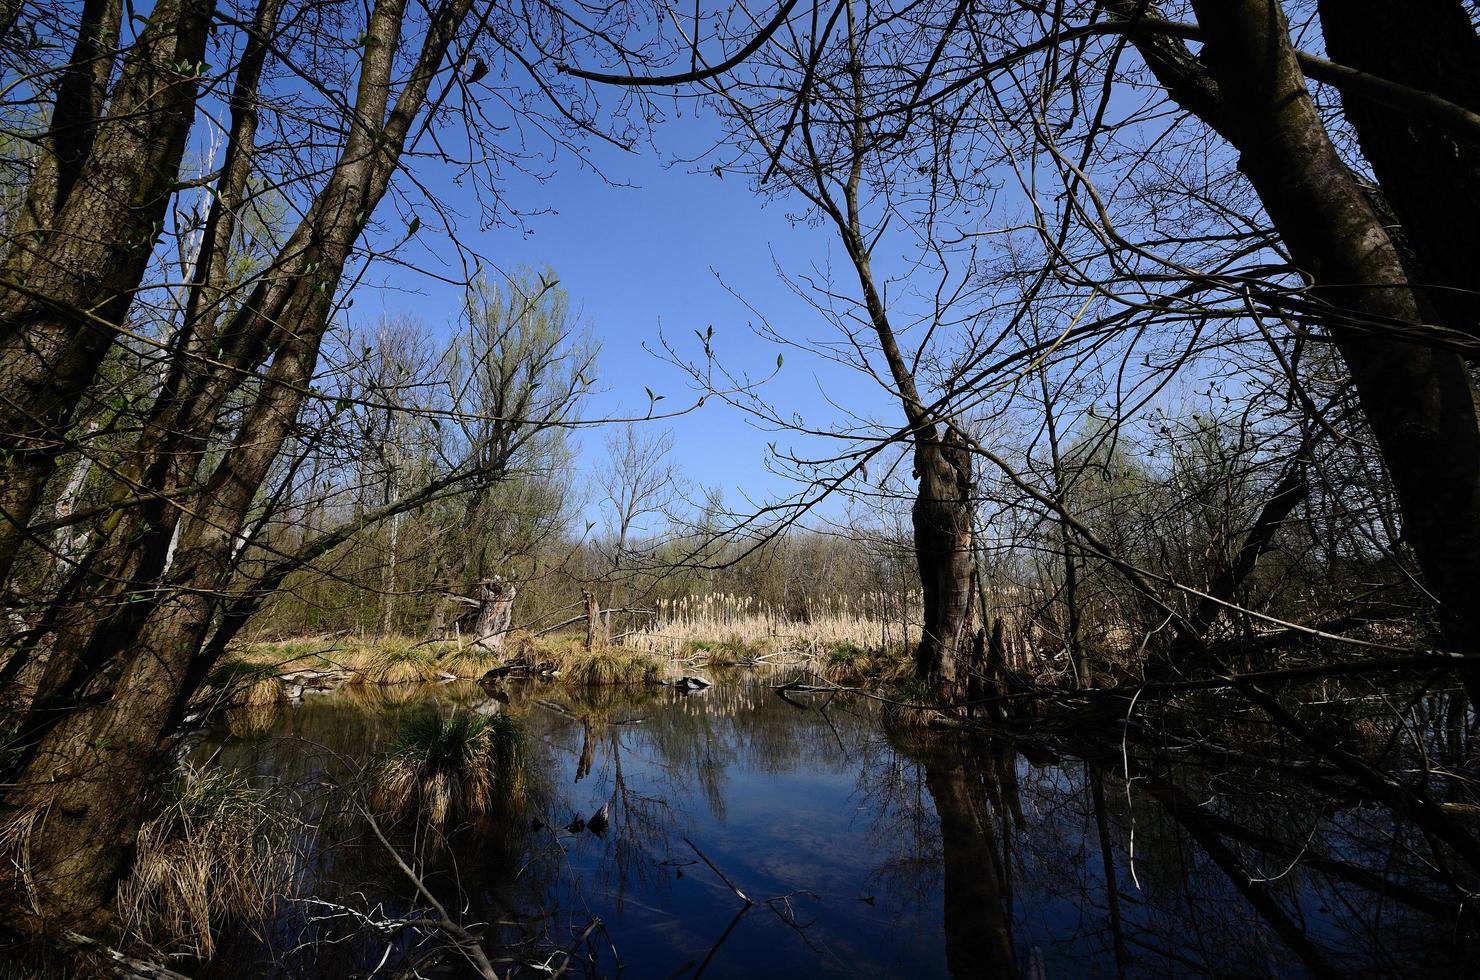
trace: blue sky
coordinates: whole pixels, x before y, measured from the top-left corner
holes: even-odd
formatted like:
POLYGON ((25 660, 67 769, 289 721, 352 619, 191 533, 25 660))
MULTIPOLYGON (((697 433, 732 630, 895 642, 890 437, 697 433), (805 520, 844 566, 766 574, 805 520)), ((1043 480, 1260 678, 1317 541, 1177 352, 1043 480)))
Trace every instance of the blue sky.
MULTIPOLYGON (((835 330, 777 276, 775 262, 794 272, 844 258, 831 230, 792 221, 787 212, 791 202, 765 202, 740 177, 717 177, 707 165, 670 162, 675 155, 692 152, 717 133, 715 121, 688 112, 657 129, 654 143, 633 154, 598 146, 588 157, 612 181, 636 186, 613 186, 570 153, 558 155, 547 180, 517 174, 504 187, 513 208, 550 211, 525 218, 525 228, 501 227, 478 232, 476 215, 466 214, 458 234, 488 264, 510 272, 521 265, 553 268, 601 343, 602 382, 586 413, 593 418, 645 414, 648 387, 665 396, 659 411, 694 400, 689 379, 656 355, 660 329, 687 354, 700 353, 695 331, 713 326, 716 357, 730 369, 761 377, 773 373, 779 348, 755 336, 753 306, 787 337, 830 337, 835 330)), ((729 504, 793 493, 795 485, 766 471, 768 442, 793 443, 789 436, 757 428, 745 414, 714 400, 695 413, 655 425, 674 429, 676 458, 688 479, 698 485, 723 487, 729 504)), ((828 397, 883 414, 892 407, 859 374, 788 348, 781 372, 763 389, 771 403, 816 425, 837 415, 828 397)), ((360 293, 351 314, 360 321, 385 314, 412 314, 434 330, 445 329, 459 313, 459 290, 431 279, 386 267, 380 277, 395 288, 360 293)), ((583 468, 598 465, 603 451, 601 431, 583 430, 583 468)), ((425 176, 456 205, 467 208, 471 198, 432 173, 425 176)), ((421 238, 434 250, 440 246, 430 220, 423 219, 421 238)), ((399 221, 388 200, 378 216, 389 230, 399 221)), ((856 281, 844 279, 844 289, 856 293, 856 281)), ((837 274, 852 273, 845 260, 837 274)))

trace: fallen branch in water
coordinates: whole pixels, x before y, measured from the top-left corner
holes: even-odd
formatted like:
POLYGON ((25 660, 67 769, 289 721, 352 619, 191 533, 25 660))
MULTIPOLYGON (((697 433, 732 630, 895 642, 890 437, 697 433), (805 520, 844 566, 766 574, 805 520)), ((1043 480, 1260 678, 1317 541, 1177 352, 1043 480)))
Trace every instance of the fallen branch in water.
POLYGON ((469 960, 486 980, 500 980, 477 938, 455 921, 386 837, 367 807, 361 806, 360 810, 373 833, 399 869, 436 913, 435 921, 439 928, 448 934, 453 940, 455 948, 469 960))
POLYGON ((64 936, 68 943, 80 949, 86 949, 107 959, 111 964, 115 976, 128 980, 190 980, 190 978, 159 964, 134 957, 106 945, 95 939, 73 932, 69 932, 64 936))
POLYGON ((685 842, 696 854, 748 907, 755 903, 737 887, 724 874, 689 838, 683 837, 685 842))
POLYGON ((565 975, 569 968, 576 951, 598 927, 604 927, 601 918, 593 918, 584 930, 564 953, 564 959, 560 967, 552 973, 552 980, 556 980, 565 975))

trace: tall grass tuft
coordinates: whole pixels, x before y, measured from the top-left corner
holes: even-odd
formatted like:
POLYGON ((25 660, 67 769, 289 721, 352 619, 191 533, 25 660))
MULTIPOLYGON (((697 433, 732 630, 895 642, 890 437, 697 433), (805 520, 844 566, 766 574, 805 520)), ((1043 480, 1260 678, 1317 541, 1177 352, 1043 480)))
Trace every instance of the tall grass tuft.
POLYGON ((617 649, 608 649, 599 651, 577 653, 562 665, 561 679, 564 684, 582 686, 630 685, 654 683, 659 679, 660 662, 646 653, 617 649))
POLYGON ((466 823, 479 830, 488 829, 523 803, 525 790, 523 732, 514 720, 500 714, 485 716, 458 706, 445 715, 430 707, 407 715, 390 753, 379 765, 374 777, 372 799, 377 811, 393 820, 412 819, 442 834, 466 823))
POLYGON ((208 682, 211 700, 216 703, 237 706, 257 707, 277 703, 285 697, 282 687, 277 678, 277 668, 272 664, 254 663, 234 658, 224 660, 211 672, 208 682))
POLYGON ((427 646, 381 643, 356 660, 352 667, 355 671, 354 681, 381 684, 400 684, 437 680, 439 673, 437 653, 427 646))
POLYGON ((250 785, 239 772, 185 767, 172 785, 162 811, 138 830, 136 858, 129 875, 120 885, 116 903, 125 927, 158 948, 206 959, 214 953, 217 930, 227 921, 261 923, 270 915, 295 866, 288 842, 294 826, 272 795, 250 785))

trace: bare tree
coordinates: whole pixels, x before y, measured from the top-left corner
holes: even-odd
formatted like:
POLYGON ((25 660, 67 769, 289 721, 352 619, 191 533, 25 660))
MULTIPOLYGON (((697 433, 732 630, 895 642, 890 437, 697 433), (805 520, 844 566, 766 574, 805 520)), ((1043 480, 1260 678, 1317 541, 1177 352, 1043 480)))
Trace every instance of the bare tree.
POLYGON ((639 556, 633 550, 635 535, 643 532, 645 519, 670 513, 683 490, 679 472, 671 457, 674 443, 672 431, 644 431, 638 424, 628 423, 608 434, 605 441, 606 461, 595 476, 608 517, 612 539, 609 561, 610 590, 605 631, 611 632, 611 610, 627 605, 631 597, 630 575, 639 556))

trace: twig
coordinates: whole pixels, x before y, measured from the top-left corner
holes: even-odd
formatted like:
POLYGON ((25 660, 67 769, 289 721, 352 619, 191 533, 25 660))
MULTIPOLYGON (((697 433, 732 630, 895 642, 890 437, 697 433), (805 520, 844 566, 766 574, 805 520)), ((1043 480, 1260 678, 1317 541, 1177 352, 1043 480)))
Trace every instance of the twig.
POLYGON ((585 942, 592 932, 603 924, 601 918, 594 918, 588 924, 586 928, 569 947, 565 952, 565 957, 560 967, 552 975, 552 980, 557 980, 567 972, 576 950, 585 942))
POLYGON ((753 905, 753 901, 729 880, 724 874, 689 838, 683 837, 685 842, 712 871, 748 906, 753 905))
POLYGON ((438 925, 453 937, 456 947, 473 963, 485 980, 498 980, 497 974, 477 939, 451 917, 444 906, 430 891, 415 872, 409 867, 396 849, 385 836, 369 809, 363 806, 359 808, 375 836, 402 872, 437 913, 438 925))

